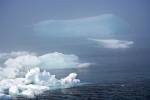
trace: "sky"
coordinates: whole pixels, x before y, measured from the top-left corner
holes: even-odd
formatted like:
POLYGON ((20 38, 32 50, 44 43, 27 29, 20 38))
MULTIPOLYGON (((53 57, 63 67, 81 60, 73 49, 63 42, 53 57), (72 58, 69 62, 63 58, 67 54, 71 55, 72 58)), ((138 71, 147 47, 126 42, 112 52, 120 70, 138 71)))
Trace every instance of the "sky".
MULTIPOLYGON (((120 38, 127 39, 125 38, 136 40, 140 39, 145 39, 146 43, 148 40, 150 29, 150 21, 149 23, 150 13, 149 14, 150 5, 149 7, 150 1, 148 0, 60 0, 12 0, 14 1, 6 0, 1 0, 0 3, 0 41, 1 49, 0 51, 20 49, 25 48, 29 49, 33 47, 36 43, 41 43, 41 46, 44 40, 44 37, 39 37, 36 35, 37 33, 34 29, 34 25, 44 21, 55 20, 69 20, 85 18, 104 15, 105 14, 112 14, 120 18, 124 21, 129 24, 129 28, 127 33, 121 35, 122 37, 120 38)), ((50 36, 48 39, 51 38, 50 36)))

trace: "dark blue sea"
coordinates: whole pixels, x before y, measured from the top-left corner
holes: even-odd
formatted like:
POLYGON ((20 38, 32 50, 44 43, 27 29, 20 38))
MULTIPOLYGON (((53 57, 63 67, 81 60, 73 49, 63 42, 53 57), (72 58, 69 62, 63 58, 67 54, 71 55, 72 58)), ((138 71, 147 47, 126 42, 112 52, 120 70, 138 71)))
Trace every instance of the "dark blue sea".
MULTIPOLYGON (((72 47, 72 44, 68 42, 67 44, 64 44, 64 48, 66 45, 66 48, 60 50, 58 45, 54 50, 58 49, 57 51, 60 52, 66 53, 73 54, 77 55, 79 57, 80 61, 86 62, 90 62, 91 66, 87 68, 73 69, 54 70, 50 70, 48 71, 52 74, 56 74, 58 78, 64 76, 65 76, 71 72, 76 72, 78 75, 78 77, 81 81, 82 85, 66 89, 59 89, 55 90, 47 91, 41 95, 40 95, 33 99, 38 100, 150 100, 150 50, 149 48, 139 47, 140 48, 135 47, 124 49, 115 49, 99 48, 96 46, 82 42, 78 43, 76 42, 72 47)), ((22 100, 32 100, 31 98, 17 97, 13 99, 22 100)), ((43 51, 40 53, 45 52, 54 51, 50 48, 46 50, 48 51, 43 51)))
MULTIPOLYGON (((91 63, 91 66, 87 68, 67 69, 61 69, 49 70, 50 74, 55 74, 58 79, 66 76, 70 73, 74 72, 78 74, 78 77, 81 81, 82 85, 66 89, 60 89, 48 91, 32 99, 39 100, 150 100, 150 46, 150 42, 149 37, 140 37, 136 39, 131 37, 124 38, 122 39, 129 40, 134 40, 134 45, 129 48, 122 49, 118 49, 104 48, 97 46, 94 42, 90 41, 86 38, 44 38, 46 39, 40 38, 36 39, 32 38, 27 41, 26 43, 24 39, 22 42, 16 46, 18 48, 11 47, 6 50, 2 48, 3 51, 13 51, 17 50, 24 51, 35 52, 40 55, 47 53, 56 52, 67 54, 73 54, 79 57, 80 62, 86 62, 91 63)), ((32 98, 16 97, 15 96, 14 100, 29 100, 32 98)))

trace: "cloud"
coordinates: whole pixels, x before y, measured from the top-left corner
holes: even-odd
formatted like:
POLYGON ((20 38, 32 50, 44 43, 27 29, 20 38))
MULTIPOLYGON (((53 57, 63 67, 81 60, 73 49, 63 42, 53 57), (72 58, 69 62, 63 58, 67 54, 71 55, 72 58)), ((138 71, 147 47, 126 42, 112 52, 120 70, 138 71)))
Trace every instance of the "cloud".
POLYGON ((90 63, 84 63, 80 62, 78 57, 75 55, 71 54, 69 55, 61 53, 55 52, 53 53, 49 53, 39 56, 35 55, 31 53, 25 53, 24 55, 24 53, 20 55, 20 53, 18 56, 11 58, 13 57, 11 57, 4 61, 3 66, 4 68, 0 70, 0 76, 7 77, 16 77, 22 75, 24 75, 28 69, 36 67, 40 67, 42 69, 58 69, 75 68, 82 68, 90 66, 90 63), (4 73, 8 73, 7 75, 4 73))
POLYGON ((94 41, 97 43, 99 43, 97 44, 104 47, 105 48, 120 49, 118 48, 128 48, 133 44, 135 43, 132 41, 121 40, 113 39, 88 39, 94 41))
POLYGON ((64 20, 48 20, 42 21, 36 24, 34 24, 34 31, 38 34, 42 36, 57 36, 55 37, 64 36, 97 36, 106 35, 116 33, 122 33, 127 30, 128 26, 128 24, 123 20, 117 16, 112 14, 105 14, 101 15, 92 17, 80 18, 76 19, 64 20))

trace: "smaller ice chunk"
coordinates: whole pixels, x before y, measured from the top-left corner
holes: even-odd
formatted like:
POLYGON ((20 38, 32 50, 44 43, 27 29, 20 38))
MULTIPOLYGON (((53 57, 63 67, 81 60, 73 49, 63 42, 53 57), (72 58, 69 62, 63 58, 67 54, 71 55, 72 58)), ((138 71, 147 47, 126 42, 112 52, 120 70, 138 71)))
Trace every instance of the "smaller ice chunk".
POLYGON ((81 64, 80 64, 76 67, 81 68, 85 68, 91 65, 91 63, 83 63, 81 64))
POLYGON ((105 48, 118 49, 123 48, 121 49, 130 48, 130 46, 134 44, 134 41, 121 40, 115 39, 97 39, 89 38, 89 40, 95 41, 98 45, 103 46, 105 48))
POLYGON ((69 87, 70 87, 80 82, 80 80, 75 78, 78 76, 77 75, 76 73, 72 73, 70 74, 66 77, 62 79, 61 78, 61 82, 62 86, 69 87))

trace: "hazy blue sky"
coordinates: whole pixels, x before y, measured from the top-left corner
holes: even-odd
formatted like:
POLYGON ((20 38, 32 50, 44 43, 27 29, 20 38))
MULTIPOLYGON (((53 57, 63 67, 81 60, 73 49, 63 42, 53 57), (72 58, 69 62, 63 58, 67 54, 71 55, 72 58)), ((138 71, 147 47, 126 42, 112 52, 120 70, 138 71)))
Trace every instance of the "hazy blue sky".
POLYGON ((87 17, 96 16, 104 14, 113 14, 118 16, 123 19, 128 23, 130 24, 130 29, 128 35, 129 36, 139 37, 148 36, 149 38, 150 26, 150 20, 149 22, 150 14, 150 1, 148 0, 0 0, 0 41, 1 49, 7 48, 16 47, 23 44, 30 45, 30 42, 35 39, 34 43, 35 42, 39 39, 36 40, 37 37, 35 35, 33 29, 33 25, 41 21, 55 19, 70 19, 87 17))

